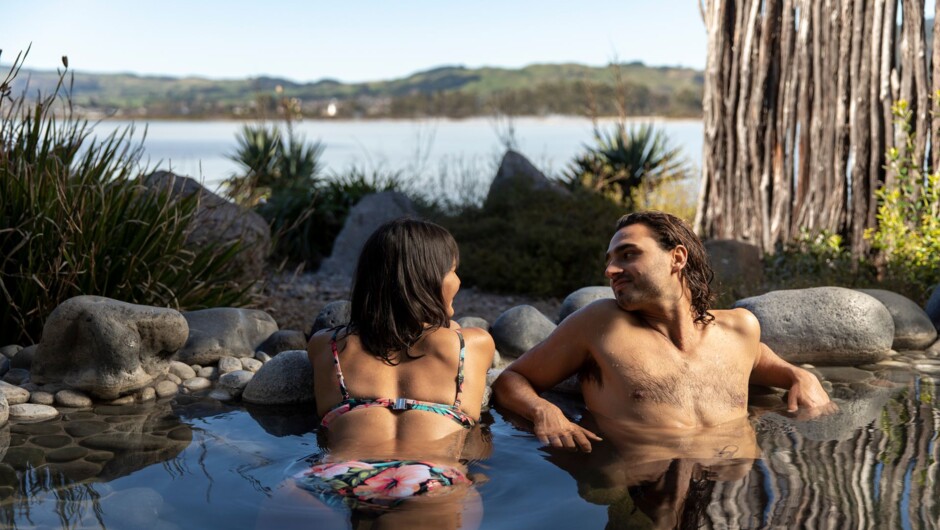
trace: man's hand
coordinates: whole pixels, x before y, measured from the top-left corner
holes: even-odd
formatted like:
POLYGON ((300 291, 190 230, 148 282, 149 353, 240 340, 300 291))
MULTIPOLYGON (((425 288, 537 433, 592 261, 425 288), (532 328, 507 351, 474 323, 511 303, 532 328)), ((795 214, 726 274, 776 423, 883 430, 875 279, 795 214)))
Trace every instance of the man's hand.
POLYGON ((815 375, 803 369, 793 367, 793 382, 789 389, 787 398, 788 412, 797 413, 800 419, 810 419, 835 412, 838 408, 830 399, 828 395, 819 382, 815 375))
POLYGON ((602 439, 593 432, 570 421, 557 406, 547 402, 542 406, 537 408, 533 417, 534 433, 541 443, 553 447, 588 452, 592 450, 591 441, 602 441, 602 439))

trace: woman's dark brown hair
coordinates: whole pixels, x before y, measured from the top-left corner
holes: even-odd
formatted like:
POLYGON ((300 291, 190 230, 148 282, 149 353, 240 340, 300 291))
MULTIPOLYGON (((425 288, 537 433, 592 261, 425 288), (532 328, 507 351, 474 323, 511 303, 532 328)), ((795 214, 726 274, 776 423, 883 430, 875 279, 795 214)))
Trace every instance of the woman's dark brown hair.
POLYGON ((357 334, 364 349, 390 364, 397 364, 404 353, 427 331, 449 326, 450 319, 442 296, 442 280, 459 259, 457 244, 451 234, 441 226, 427 221, 404 218, 384 223, 369 238, 364 245, 359 258, 355 275, 352 295, 349 332, 357 334))
POLYGON ((711 289, 710 284, 714 276, 706 251, 701 241, 684 221, 670 214, 657 211, 646 211, 632 213, 621 217, 616 226, 617 230, 635 224, 643 224, 653 232, 660 248, 666 251, 671 251, 679 245, 683 246, 689 251, 686 265, 682 270, 682 274, 691 292, 691 305, 696 321, 707 325, 715 318, 708 310, 714 302, 715 294, 711 289))

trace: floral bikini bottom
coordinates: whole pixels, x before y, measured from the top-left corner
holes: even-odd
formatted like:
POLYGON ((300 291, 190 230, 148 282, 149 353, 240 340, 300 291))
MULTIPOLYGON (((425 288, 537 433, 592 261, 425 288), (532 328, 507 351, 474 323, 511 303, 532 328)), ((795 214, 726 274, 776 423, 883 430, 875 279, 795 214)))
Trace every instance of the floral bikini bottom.
POLYGON ((449 492, 452 486, 473 484, 459 468, 420 461, 366 460, 317 464, 294 476, 299 487, 314 493, 326 503, 332 506, 345 506, 355 510, 372 510, 390 508, 413 496, 443 494, 449 492))

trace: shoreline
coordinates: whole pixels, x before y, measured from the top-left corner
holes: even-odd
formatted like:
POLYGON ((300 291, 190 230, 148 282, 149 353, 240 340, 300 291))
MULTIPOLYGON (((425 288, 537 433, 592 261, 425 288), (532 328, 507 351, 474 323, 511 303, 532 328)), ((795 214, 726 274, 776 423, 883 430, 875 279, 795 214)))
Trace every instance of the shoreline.
MULTIPOLYGON (((284 122, 283 118, 238 118, 229 116, 192 118, 188 117, 161 116, 149 117, 145 116, 135 117, 91 116, 77 113, 79 117, 90 121, 115 123, 124 122, 208 123, 217 122, 250 123, 279 123, 284 122)), ((296 123, 304 122, 345 123, 390 122, 394 123, 407 122, 462 122, 482 120, 490 121, 497 118, 491 115, 476 115, 459 118, 443 116, 408 117, 352 117, 346 118, 304 117, 292 121, 296 123)), ((525 120, 530 121, 550 121, 565 120, 613 122, 619 120, 620 116, 603 116, 595 118, 577 115, 553 114, 549 115, 536 115, 514 116, 509 121, 525 120)), ((667 122, 671 123, 694 122, 703 122, 703 117, 645 115, 626 117, 626 123, 643 122, 667 122)))

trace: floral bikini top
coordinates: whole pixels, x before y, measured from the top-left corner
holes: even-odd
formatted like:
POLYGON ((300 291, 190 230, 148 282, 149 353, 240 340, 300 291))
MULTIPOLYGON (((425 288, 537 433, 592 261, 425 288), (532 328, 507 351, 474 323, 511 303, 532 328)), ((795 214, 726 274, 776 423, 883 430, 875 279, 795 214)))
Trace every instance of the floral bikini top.
POLYGON ((470 428, 475 425, 476 421, 460 409, 462 388, 464 377, 465 342, 461 332, 456 330, 460 343, 459 359, 456 380, 457 391, 454 404, 450 405, 416 400, 401 397, 393 399, 389 398, 352 398, 347 390, 340 365, 336 341, 339 328, 333 334, 330 343, 339 386, 343 399, 326 413, 319 424, 324 427, 328 427, 330 423, 338 417, 352 410, 374 407, 386 408, 392 411, 419 410, 433 413, 448 417, 465 428, 470 428))

